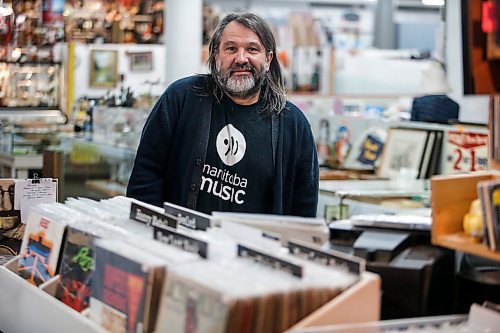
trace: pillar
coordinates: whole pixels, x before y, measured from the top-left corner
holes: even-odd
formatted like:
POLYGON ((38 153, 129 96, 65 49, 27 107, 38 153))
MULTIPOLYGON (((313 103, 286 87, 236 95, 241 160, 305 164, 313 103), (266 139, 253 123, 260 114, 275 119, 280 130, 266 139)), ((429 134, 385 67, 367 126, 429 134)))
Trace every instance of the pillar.
POLYGON ((202 28, 202 0, 166 0, 164 17, 166 17, 165 28, 165 35, 166 59, 167 63, 166 68, 166 82, 169 84, 180 78, 201 72, 202 28))

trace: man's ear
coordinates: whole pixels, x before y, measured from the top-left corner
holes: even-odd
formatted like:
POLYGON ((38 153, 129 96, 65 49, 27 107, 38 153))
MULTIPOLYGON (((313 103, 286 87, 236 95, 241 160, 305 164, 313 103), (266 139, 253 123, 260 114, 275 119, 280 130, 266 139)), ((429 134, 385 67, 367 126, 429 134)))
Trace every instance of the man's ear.
POLYGON ((267 58, 266 71, 268 71, 270 67, 271 62, 274 56, 274 55, 273 51, 271 51, 267 53, 266 58, 267 58))
POLYGON ((213 52, 215 62, 216 64, 219 59, 219 48, 216 48, 213 52))

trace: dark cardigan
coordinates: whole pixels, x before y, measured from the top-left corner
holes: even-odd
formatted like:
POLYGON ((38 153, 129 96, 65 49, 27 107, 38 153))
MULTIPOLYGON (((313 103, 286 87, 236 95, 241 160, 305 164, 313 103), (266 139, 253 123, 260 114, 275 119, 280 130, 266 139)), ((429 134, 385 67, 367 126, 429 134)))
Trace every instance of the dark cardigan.
MULTIPOLYGON (((178 80, 170 85, 158 100, 152 110, 144 127, 127 190, 127 196, 162 207, 164 201, 195 209, 209 137, 213 94, 203 95, 194 91, 193 87, 202 85, 207 76, 197 75, 178 80)), ((285 109, 279 115, 272 113, 272 135, 274 167, 274 192, 273 213, 283 215, 316 216, 319 182, 318 163, 314 141, 310 126, 302 112, 293 103, 287 102, 285 109)))

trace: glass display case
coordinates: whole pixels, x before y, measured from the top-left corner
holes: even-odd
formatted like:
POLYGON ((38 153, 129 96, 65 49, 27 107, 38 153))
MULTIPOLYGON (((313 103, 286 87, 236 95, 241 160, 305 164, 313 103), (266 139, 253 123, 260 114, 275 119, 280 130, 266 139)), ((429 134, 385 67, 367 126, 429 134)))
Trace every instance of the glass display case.
POLYGON ((57 127, 50 126, 46 127, 26 127, 10 125, 4 125, 0 127, 0 177, 15 178, 32 178, 35 173, 40 177, 43 165, 43 152, 45 148, 59 143, 57 127))
POLYGON ((6 62, 0 62, 0 112, 2 108, 26 108, 61 109, 62 83, 61 64, 52 62, 42 63, 28 63, 6 62))
POLYGON ((105 142, 117 147, 126 148, 136 150, 138 146, 143 127, 150 112, 150 108, 113 107, 97 106, 93 108, 92 117, 92 130, 94 139, 105 142))
POLYGON ((58 144, 59 125, 64 123, 68 120, 63 111, 63 76, 61 63, 47 61, 33 62, 27 61, 0 61, 0 177, 21 178, 31 178, 35 173, 40 177, 43 166, 43 152, 46 147, 58 144))
POLYGON ((44 149, 48 146, 58 144, 59 140, 57 137, 58 129, 49 127, 47 128, 27 128, 12 126, 0 126, 0 152, 15 155, 38 154, 42 154, 44 149))
POLYGON ((90 135, 60 135, 61 143, 59 147, 60 154, 57 158, 60 160, 52 164, 56 165, 60 165, 59 174, 54 174, 48 175, 59 179, 59 197, 62 201, 68 197, 86 197, 94 199, 98 199, 112 197, 118 195, 125 195, 127 185, 134 162, 136 152, 135 148, 120 147, 111 142, 102 140, 97 137, 93 137, 90 135))
MULTIPOLYGON (((81 196, 96 199, 106 198, 118 195, 124 195, 132 169, 143 126, 150 112, 149 108, 112 107, 97 105, 83 112, 85 116, 84 124, 79 132, 59 134, 60 144, 56 150, 46 151, 47 158, 44 162, 44 176, 51 177, 59 179, 59 197, 62 201, 68 197, 77 197, 81 196)), ((76 119, 83 118, 82 116, 71 116, 76 119)))

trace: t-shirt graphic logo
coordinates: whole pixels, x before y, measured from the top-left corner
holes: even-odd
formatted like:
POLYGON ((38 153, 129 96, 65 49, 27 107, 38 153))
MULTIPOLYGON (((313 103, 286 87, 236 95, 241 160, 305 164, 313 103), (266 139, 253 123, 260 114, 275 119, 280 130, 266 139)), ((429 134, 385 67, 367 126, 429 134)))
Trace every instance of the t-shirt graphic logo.
POLYGON ((227 166, 231 166, 236 164, 244 157, 246 149, 246 142, 244 137, 242 133, 232 125, 228 124, 218 133, 216 143, 217 147, 217 151, 221 159, 227 166))

